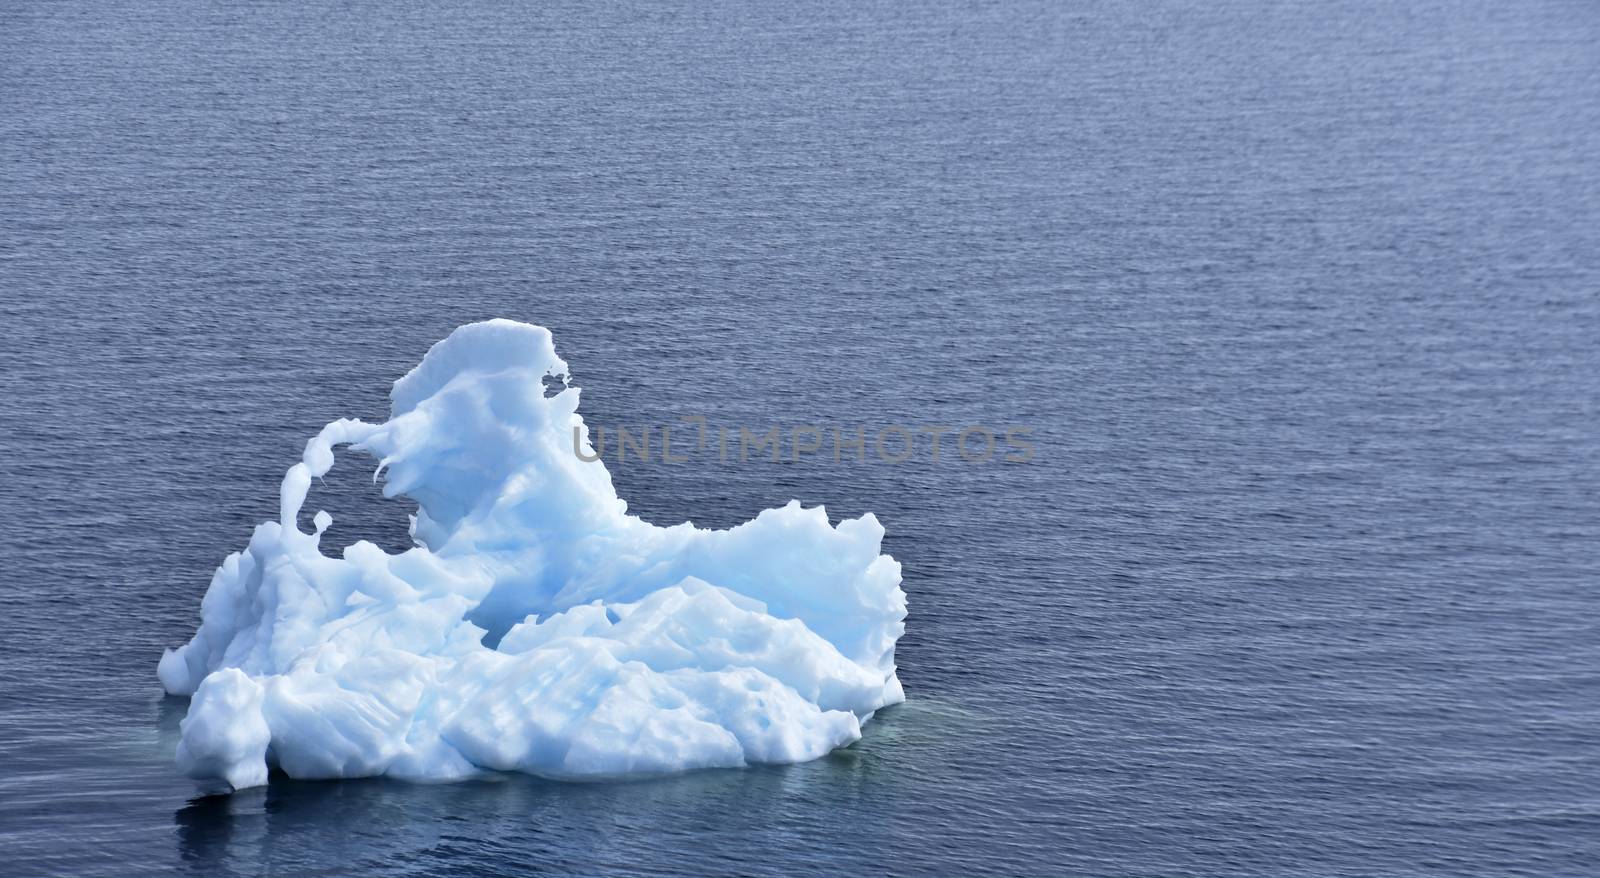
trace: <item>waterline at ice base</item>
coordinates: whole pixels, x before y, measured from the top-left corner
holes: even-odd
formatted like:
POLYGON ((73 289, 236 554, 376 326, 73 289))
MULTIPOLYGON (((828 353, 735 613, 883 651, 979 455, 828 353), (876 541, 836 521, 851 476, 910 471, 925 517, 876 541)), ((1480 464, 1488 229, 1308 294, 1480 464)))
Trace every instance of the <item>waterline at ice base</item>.
POLYGON ((904 700, 893 657, 907 611, 898 562, 879 552, 884 529, 871 514, 833 526, 822 508, 791 502, 730 530, 656 526, 628 514, 603 463, 575 455, 572 434, 586 435, 574 386, 547 396, 543 379, 568 373, 546 328, 496 319, 457 328, 392 388, 390 419, 378 425, 345 418, 326 425, 282 480, 280 519, 257 526, 246 548, 223 561, 201 603, 201 626, 189 643, 162 656, 158 675, 169 693, 192 696, 176 758, 187 775, 240 788, 264 784, 271 766, 299 779, 379 776, 439 782, 507 771, 570 779, 597 779, 814 759, 858 739, 876 709, 904 700), (393 555, 364 540, 330 558, 319 543, 332 518, 319 510, 311 533, 296 525, 312 479, 328 472, 342 444, 376 457, 384 494, 414 499, 413 548, 393 555))

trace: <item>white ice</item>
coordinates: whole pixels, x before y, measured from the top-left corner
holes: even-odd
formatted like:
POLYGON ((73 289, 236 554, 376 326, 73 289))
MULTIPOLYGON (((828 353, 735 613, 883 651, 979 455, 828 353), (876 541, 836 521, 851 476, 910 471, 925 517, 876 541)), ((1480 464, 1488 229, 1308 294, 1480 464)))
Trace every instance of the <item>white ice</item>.
POLYGON ((546 396, 543 377, 567 375, 547 329, 499 319, 458 328, 393 386, 391 417, 380 425, 344 418, 325 427, 283 479, 279 521, 259 524, 246 548, 222 562, 201 604, 201 627, 188 644, 163 654, 157 673, 169 693, 192 696, 176 758, 186 774, 242 788, 265 783, 270 764, 299 779, 380 776, 447 781, 491 771, 517 771, 558 778, 597 778, 813 759, 856 740, 873 711, 904 699, 893 656, 906 612, 898 562, 879 552, 883 529, 871 514, 830 527, 825 511, 791 502, 730 530, 654 526, 626 513, 603 462, 581 460, 572 448, 574 426, 586 438, 576 387, 546 396), (413 548, 394 556, 363 540, 328 558, 318 544, 332 517, 318 511, 313 534, 296 526, 312 480, 328 471, 341 444, 377 457, 385 495, 414 498, 413 548))

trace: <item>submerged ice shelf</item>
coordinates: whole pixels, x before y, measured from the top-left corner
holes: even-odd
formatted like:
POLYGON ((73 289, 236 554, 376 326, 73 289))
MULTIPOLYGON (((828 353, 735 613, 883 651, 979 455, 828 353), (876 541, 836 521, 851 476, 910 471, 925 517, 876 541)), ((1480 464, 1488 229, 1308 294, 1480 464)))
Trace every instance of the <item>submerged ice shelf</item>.
POLYGON ((168 692, 192 696, 176 758, 185 773, 240 788, 265 783, 270 763, 297 779, 388 775, 423 780, 459 779, 488 770, 582 779, 813 759, 857 739, 874 710, 904 699, 893 659, 906 611, 898 562, 879 552, 883 529, 871 514, 830 527, 825 511, 791 502, 730 530, 654 526, 628 514, 602 462, 581 460, 572 448, 574 427, 585 436, 576 387, 546 396, 542 379, 567 373, 545 328, 498 319, 459 327, 393 386, 391 417, 379 425, 345 418, 326 425, 283 479, 279 521, 260 524, 244 551, 230 555, 216 572, 201 605, 202 625, 189 643, 162 656, 157 673, 168 692), (318 511, 313 534, 296 525, 312 479, 328 471, 341 444, 377 457, 385 496, 405 495, 420 505, 411 529, 416 546, 393 556, 364 540, 329 558, 318 545, 332 518, 318 511))

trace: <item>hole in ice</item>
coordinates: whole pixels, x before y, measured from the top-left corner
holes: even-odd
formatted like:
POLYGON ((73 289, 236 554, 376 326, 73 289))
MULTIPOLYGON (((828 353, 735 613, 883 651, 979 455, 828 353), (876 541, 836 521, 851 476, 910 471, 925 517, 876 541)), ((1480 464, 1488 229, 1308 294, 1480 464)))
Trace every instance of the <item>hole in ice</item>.
POLYGON ((384 498, 380 482, 374 482, 371 476, 376 463, 370 456, 341 449, 331 470, 319 479, 313 479, 307 498, 298 517, 299 529, 309 533, 315 530, 314 515, 323 510, 332 516, 331 526, 323 533, 321 547, 324 554, 337 558, 343 547, 361 540, 370 541, 391 554, 413 548, 409 516, 415 513, 418 504, 408 498, 384 498))
POLYGON ((556 395, 569 386, 566 376, 546 374, 542 377, 543 395, 548 398, 556 395))

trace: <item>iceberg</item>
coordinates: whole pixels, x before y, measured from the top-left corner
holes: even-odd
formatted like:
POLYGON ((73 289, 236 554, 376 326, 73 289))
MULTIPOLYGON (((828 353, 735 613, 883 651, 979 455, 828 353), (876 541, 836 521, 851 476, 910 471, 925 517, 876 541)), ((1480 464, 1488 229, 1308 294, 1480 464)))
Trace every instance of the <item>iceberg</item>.
POLYGON ((392 387, 390 419, 378 425, 345 418, 324 426, 282 480, 279 520, 258 525, 245 549, 224 559, 201 602, 199 629, 186 645, 163 654, 157 674, 168 693, 191 696, 175 758, 186 775, 243 788, 265 783, 270 766, 302 779, 377 776, 442 782, 494 772, 522 772, 558 779, 597 779, 814 759, 857 740, 876 709, 904 700, 893 655, 907 613, 899 563, 879 552, 884 530, 872 514, 831 525, 824 509, 791 502, 728 530, 656 526, 629 514, 588 440, 575 389, 546 329, 505 319, 460 326, 392 387), (413 499, 412 548, 394 555, 362 540, 332 557, 319 544, 332 518, 319 510, 308 533, 297 523, 313 479, 328 473, 340 445, 376 457, 385 496, 413 499))

